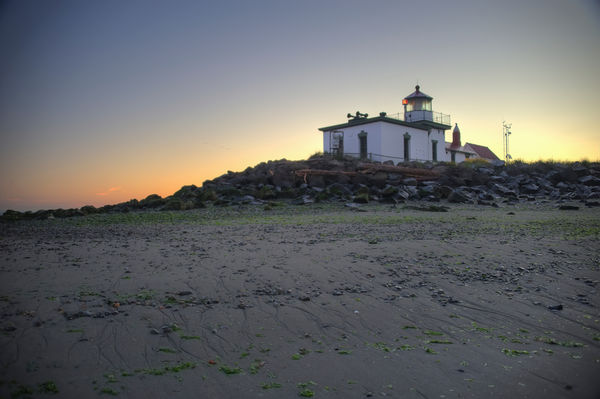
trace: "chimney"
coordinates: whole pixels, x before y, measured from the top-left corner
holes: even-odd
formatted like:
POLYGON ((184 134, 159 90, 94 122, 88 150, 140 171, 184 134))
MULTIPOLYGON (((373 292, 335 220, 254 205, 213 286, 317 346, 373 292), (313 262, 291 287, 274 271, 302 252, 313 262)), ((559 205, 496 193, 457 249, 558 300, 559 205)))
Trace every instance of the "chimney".
POLYGON ((461 147, 461 143, 460 132, 459 128, 457 124, 456 123, 453 132, 453 140, 451 146, 452 148, 456 148, 461 147))

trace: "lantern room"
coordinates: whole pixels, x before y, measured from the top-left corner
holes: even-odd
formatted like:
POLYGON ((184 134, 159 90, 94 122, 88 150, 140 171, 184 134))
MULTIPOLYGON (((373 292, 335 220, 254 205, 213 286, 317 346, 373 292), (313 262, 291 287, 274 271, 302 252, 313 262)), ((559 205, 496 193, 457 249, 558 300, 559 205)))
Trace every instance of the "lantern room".
POLYGON ((414 92, 403 99, 402 103, 404 107, 404 120, 408 122, 431 123, 438 125, 443 125, 444 130, 445 129, 451 128, 449 115, 441 114, 432 110, 432 97, 420 91, 420 86, 416 84, 414 92))
POLYGON ((420 91, 420 86, 418 85, 415 87, 416 91, 411 94, 403 99, 403 104, 405 108, 405 112, 418 111, 432 111, 432 97, 420 91))

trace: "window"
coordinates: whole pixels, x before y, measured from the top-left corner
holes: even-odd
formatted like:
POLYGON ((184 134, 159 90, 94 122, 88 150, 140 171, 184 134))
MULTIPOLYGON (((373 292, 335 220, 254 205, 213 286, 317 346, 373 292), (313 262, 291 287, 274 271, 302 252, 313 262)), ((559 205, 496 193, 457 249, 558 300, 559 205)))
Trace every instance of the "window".
POLYGON ((437 162, 437 140, 432 140, 432 160, 435 162, 437 162))
POLYGON ((367 157, 367 134, 368 133, 363 130, 358 135, 359 140, 360 156, 361 159, 366 159, 367 157))
POLYGON ((410 158, 410 140, 411 136, 407 133, 405 133, 404 136, 404 161, 408 161, 410 158))
POLYGON ((451 151, 451 162, 454 163, 456 162, 456 153, 453 151, 451 151))

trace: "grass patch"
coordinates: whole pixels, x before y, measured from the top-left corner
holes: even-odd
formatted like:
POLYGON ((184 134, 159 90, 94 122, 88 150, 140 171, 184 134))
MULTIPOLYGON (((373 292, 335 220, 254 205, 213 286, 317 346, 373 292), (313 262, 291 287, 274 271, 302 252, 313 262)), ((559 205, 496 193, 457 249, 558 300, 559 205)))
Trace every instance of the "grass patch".
POLYGON ((259 359, 255 359, 254 362, 251 363, 249 367, 249 370, 250 374, 257 374, 259 370, 265 363, 259 359))
POLYGON ((474 331, 489 333, 491 332, 492 328, 486 328, 479 326, 474 322, 471 323, 474 331))
POLYGON ((526 350, 522 350, 508 349, 504 348, 506 349, 502 349, 502 352, 508 356, 515 357, 515 356, 528 355, 530 354, 530 352, 526 350))
POLYGON ((547 344, 560 346, 572 348, 583 347, 584 345, 585 344, 573 341, 558 341, 553 338, 548 337, 544 336, 540 336, 535 338, 536 341, 545 343, 547 344))
POLYGON ((183 370, 189 369, 193 369, 196 367, 196 363, 192 362, 182 362, 184 363, 179 363, 173 366, 166 366, 162 368, 155 368, 139 369, 135 372, 150 375, 156 375, 154 376, 164 375, 168 373, 177 373, 183 370))
POLYGON ((231 375, 240 374, 244 371, 241 368, 237 367, 231 367, 224 365, 223 365, 219 367, 219 369, 220 371, 227 375, 231 375))
POLYGON ((186 340, 201 340, 201 338, 200 336, 192 335, 182 335, 184 334, 180 335, 180 338, 186 340))
POLYGON ((160 347, 162 348, 158 348, 159 353, 160 352, 167 353, 175 354, 173 353, 178 353, 178 351, 171 348, 165 347, 160 347))
POLYGON ((42 393, 51 394, 55 394, 59 393, 59 391, 54 381, 47 381, 42 383, 38 384, 38 392, 42 393))
POLYGON ((391 350, 385 343, 381 342, 376 342, 371 345, 374 347, 374 348, 385 352, 391 352, 391 350))
POLYGON ((110 396, 115 396, 119 394, 119 392, 111 388, 107 387, 103 387, 100 391, 100 393, 105 394, 112 395, 110 396))
POLYGON ((268 389, 272 389, 281 388, 282 386, 282 384, 276 382, 272 382, 270 383, 265 383, 261 385, 262 389, 266 390, 268 389))

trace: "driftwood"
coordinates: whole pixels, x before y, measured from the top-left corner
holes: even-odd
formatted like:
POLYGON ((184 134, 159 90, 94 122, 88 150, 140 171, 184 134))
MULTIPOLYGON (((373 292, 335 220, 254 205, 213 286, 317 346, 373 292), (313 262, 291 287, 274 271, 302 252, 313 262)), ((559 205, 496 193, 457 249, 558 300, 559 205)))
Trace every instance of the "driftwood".
POLYGON ((405 176, 418 178, 417 177, 436 179, 440 177, 440 174, 431 170, 427 169, 414 168, 398 166, 387 165, 379 164, 371 164, 363 163, 358 166, 362 171, 362 173, 375 173, 381 171, 391 173, 396 173, 401 174, 405 176))
POLYGON ((334 176, 338 175, 355 176, 358 174, 373 174, 381 171, 384 172, 401 174, 406 177, 411 177, 420 180, 433 180, 440 177, 439 173, 425 169, 413 168, 378 164, 359 164, 359 171, 342 171, 332 170, 310 169, 301 169, 294 172, 298 177, 303 177, 306 183, 307 176, 334 176))
POLYGON ((358 172, 346 171, 325 170, 315 169, 302 169, 300 170, 296 170, 295 173, 297 176, 316 175, 341 175, 356 176, 358 172))

